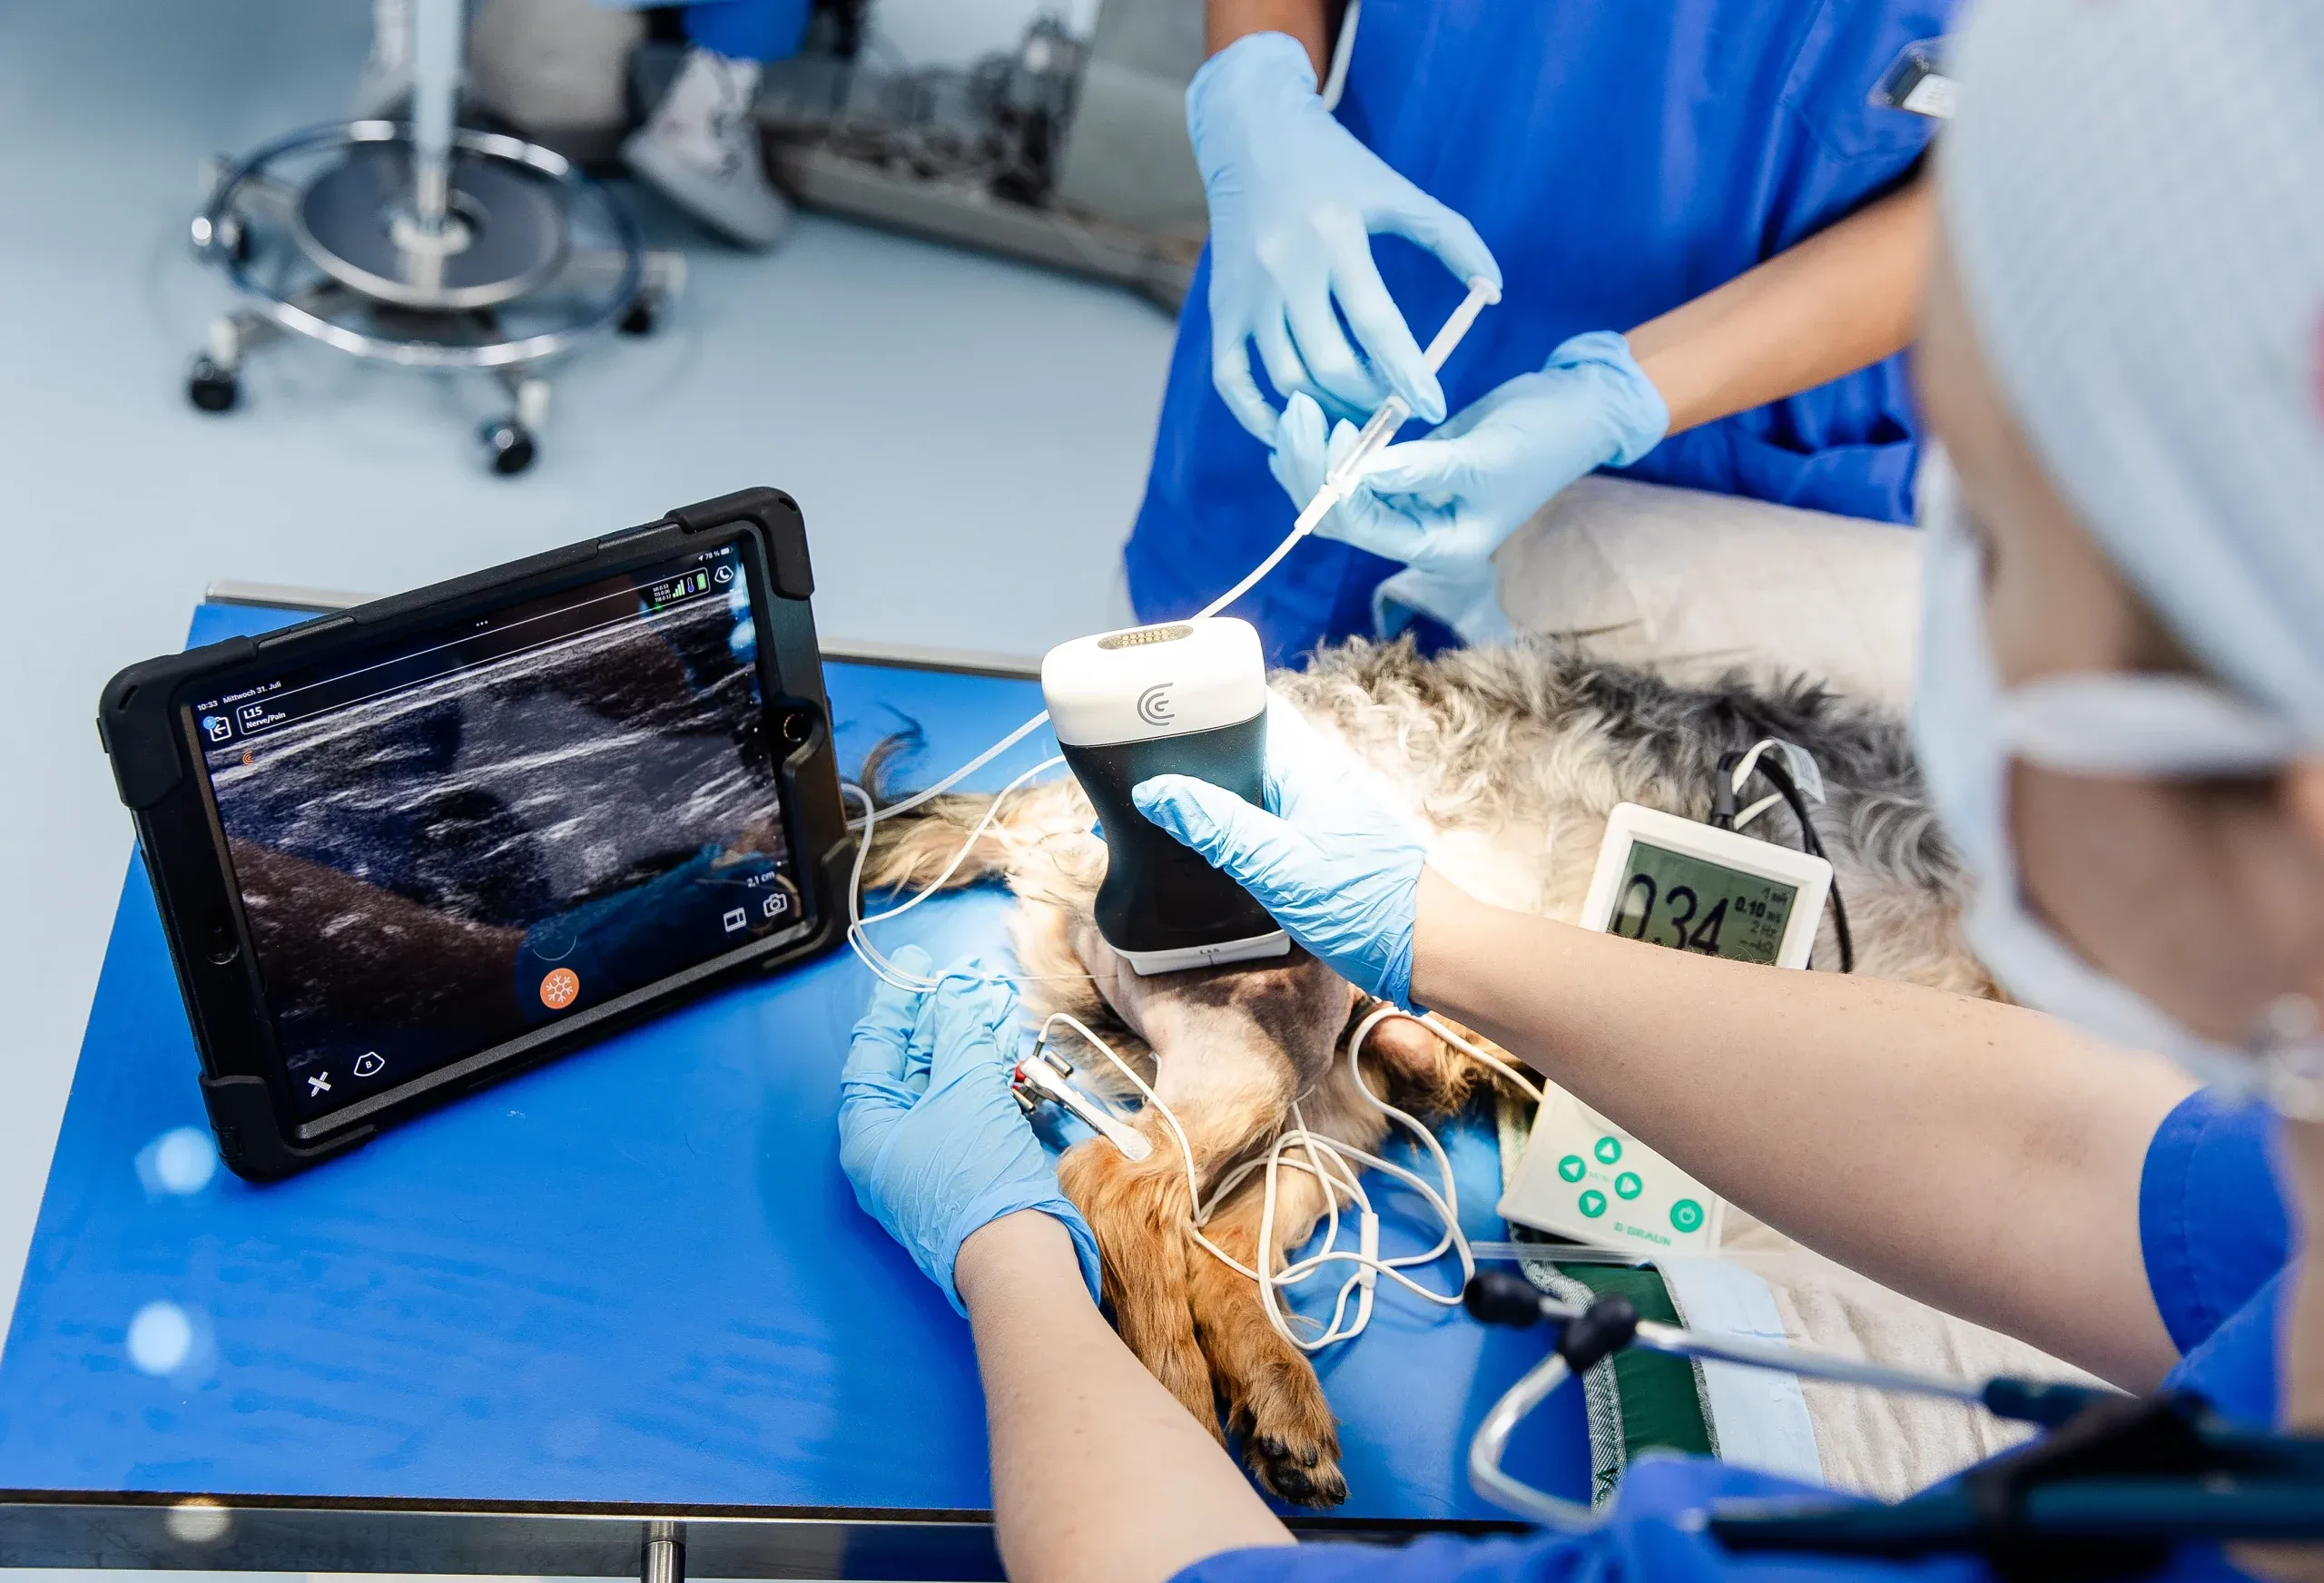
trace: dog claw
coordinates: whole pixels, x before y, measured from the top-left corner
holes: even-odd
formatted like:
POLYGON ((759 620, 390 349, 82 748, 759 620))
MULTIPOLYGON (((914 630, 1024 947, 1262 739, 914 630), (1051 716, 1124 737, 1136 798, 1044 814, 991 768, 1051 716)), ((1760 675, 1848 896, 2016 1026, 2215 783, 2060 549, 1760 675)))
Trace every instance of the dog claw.
POLYGON ((1334 1463, 1326 1460, 1324 1449, 1311 1443, 1295 1448, 1276 1436, 1256 1436, 1247 1440, 1246 1460, 1255 1479, 1262 1487, 1285 1502, 1313 1508, 1329 1508, 1344 1502, 1347 1493, 1344 1480, 1334 1463))

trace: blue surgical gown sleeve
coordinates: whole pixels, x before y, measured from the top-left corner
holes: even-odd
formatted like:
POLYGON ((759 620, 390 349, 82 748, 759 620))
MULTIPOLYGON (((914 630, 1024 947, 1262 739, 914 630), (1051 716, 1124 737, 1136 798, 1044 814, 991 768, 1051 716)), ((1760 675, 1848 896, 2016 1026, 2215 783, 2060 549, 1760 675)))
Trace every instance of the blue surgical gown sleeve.
MULTIPOLYGON (((1590 1534, 1574 1537, 1536 1535, 1482 1540, 1433 1536, 1402 1548, 1327 1543, 1227 1552, 1196 1563, 1177 1574, 1177 1583, 1696 1583, 1729 1579, 1765 1583, 1981 1583, 1993 1576, 1980 1560, 1956 1555, 1899 1562, 1790 1555, 1730 1556, 1703 1529, 1698 1517, 1712 1500, 1823 1492, 1703 1459, 1654 1455, 1630 1465, 1610 1522, 1590 1534)), ((2152 1578, 2153 1583, 2240 1578, 2213 1549, 2188 1549, 2152 1578)))
MULTIPOLYGON (((2145 1158, 2140 1196, 2142 1248, 2155 1300, 2183 1359, 2169 1383, 2201 1392, 2231 1418, 2270 1423, 2277 1413, 2275 1346, 2290 1243, 2287 1214, 2268 1155, 2275 1125, 2267 1112, 2201 1091, 2181 1103, 2159 1128, 2145 1158)), ((1178 1583, 1702 1583, 1710 1579, 1968 1580, 1992 1576, 1981 1562, 1958 1556, 1892 1563, 1779 1555, 1739 1558, 1727 1554, 1703 1531, 1696 1515, 1715 1499, 1809 1491, 1707 1460, 1651 1457, 1633 1463, 1622 1481, 1610 1522, 1588 1536, 1540 1535, 1480 1541, 1437 1536, 1400 1549, 1331 1544, 1224 1553, 1184 1569, 1178 1583)), ((2171 1583, 2242 1578, 2215 1549, 2190 1547, 2154 1577, 2171 1583)))
POLYGON ((2152 1291, 2169 1332, 2184 1357, 2168 1383, 2201 1393, 2228 1416, 2250 1422, 2273 1422, 2277 1412, 2276 1335, 2290 1243, 2288 1215, 2269 1155, 2275 1123, 2267 1109, 2200 1091, 2181 1103, 2159 1129, 2148 1150, 2140 1192, 2142 1244, 2152 1291))

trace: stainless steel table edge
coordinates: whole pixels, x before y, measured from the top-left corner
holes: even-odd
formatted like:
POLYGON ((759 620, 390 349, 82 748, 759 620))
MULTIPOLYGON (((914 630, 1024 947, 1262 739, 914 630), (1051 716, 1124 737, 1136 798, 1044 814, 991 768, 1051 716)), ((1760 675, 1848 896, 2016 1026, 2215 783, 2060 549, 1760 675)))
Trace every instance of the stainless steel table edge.
MULTIPOLYGON (((0 1567, 650 1578, 656 1583, 682 1583, 686 1576, 717 1578, 997 1579, 1002 1576, 989 1511, 303 1498, 150 1492, 0 1490, 0 1567)), ((1520 1524, 1315 1518, 1288 1519, 1301 1538, 1398 1545, 1426 1533, 1490 1534, 1522 1531, 1520 1524)))

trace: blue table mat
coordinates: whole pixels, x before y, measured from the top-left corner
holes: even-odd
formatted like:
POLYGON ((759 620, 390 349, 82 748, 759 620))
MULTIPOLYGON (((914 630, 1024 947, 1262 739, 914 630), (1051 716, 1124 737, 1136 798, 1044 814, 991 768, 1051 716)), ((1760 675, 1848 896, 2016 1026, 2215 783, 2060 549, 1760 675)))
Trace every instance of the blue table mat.
MULTIPOLYGON (((131 861, 0 1370, 0 1486, 23 1490, 205 1491, 254 1495, 960 1510, 990 1507, 981 1400, 965 1323, 855 1202, 835 1159, 836 1077, 871 975, 844 949, 774 979, 725 991, 404 1126, 292 1181, 257 1188, 220 1169, 189 1192, 187 1128, 205 1129, 192 1041, 142 863, 131 861)), ((1539 1335, 1482 1328, 1384 1283, 1370 1332, 1318 1361, 1341 1424, 1352 1518, 1448 1519, 1502 1516, 1467 1489, 1465 1443, 1490 1401, 1541 1353, 1539 1335)), ((896 782, 923 784, 971 755, 1040 706, 1031 682, 833 661, 827 674, 843 768, 899 730, 922 733, 896 782)), ((987 886, 924 906, 880 933, 886 948, 914 939, 939 959, 1001 951, 1006 895, 987 886)), ((1567 1391, 1525 1427, 1509 1461, 1521 1474, 1572 1497, 1586 1490, 1589 1457, 1578 1393, 1567 1391)), ((1497 1148, 1488 1122, 1447 1129, 1471 1235, 1499 1237, 1497 1148)), ((192 624, 194 644, 285 624, 289 613, 206 605, 192 624)), ((1407 1195, 1382 1182, 1384 1252, 1428 1245, 1407 1195)), ((970 782, 991 790, 1054 749, 1042 733, 970 782)))

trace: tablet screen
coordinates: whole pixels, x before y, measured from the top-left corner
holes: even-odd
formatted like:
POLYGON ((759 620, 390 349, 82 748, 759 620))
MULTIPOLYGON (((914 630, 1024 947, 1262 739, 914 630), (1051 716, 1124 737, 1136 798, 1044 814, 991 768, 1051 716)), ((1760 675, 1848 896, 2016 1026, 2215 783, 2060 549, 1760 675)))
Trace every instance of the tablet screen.
POLYGON ((196 705, 191 712, 293 1099, 310 1121, 803 923, 755 661, 748 560, 732 543, 410 635, 330 665, 284 673, 196 705))

